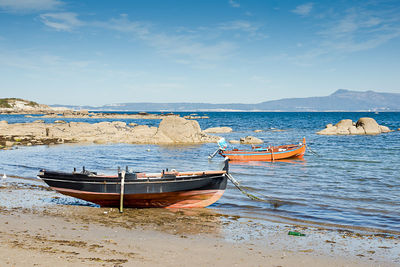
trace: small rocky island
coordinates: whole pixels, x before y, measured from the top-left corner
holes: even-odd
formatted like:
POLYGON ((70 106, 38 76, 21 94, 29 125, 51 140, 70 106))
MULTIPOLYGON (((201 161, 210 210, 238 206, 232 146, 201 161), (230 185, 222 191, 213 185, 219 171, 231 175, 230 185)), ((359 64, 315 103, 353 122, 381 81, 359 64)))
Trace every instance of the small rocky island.
POLYGON ((20 123, 10 124, 6 121, 0 121, 0 147, 11 147, 14 145, 36 145, 51 144, 74 143, 95 143, 99 144, 110 143, 150 144, 174 145, 175 144, 196 144, 216 142, 221 137, 205 134, 201 129, 198 122, 194 120, 187 120, 183 118, 175 116, 168 116, 161 121, 158 127, 150 127, 146 125, 137 125, 132 127, 124 122, 119 121, 107 122, 101 122, 92 124, 83 122, 68 122, 60 121, 56 123, 45 123, 41 120, 31 123, 20 123))
POLYGON ((392 131, 387 127, 379 124, 372 118, 364 117, 359 119, 356 123, 349 119, 345 119, 341 121, 334 125, 330 124, 326 125, 325 129, 318 132, 316 134, 325 135, 374 135, 383 133, 387 133, 392 131))
MULTIPOLYGON (((140 112, 136 114, 104 113, 91 113, 86 110, 73 110, 61 108, 54 108, 31 101, 15 98, 7 98, 5 99, 0 99, 0 114, 18 115, 25 114, 25 117, 34 117, 30 114, 41 114, 44 116, 35 116, 36 118, 61 118, 51 123, 46 123, 40 119, 33 122, 21 123, 8 123, 6 120, 0 121, 0 149, 9 149, 16 146, 50 145, 68 143, 94 143, 98 144, 115 143, 144 144, 169 145, 194 144, 210 143, 217 142, 221 137, 208 134, 210 133, 215 134, 222 133, 226 134, 232 132, 232 128, 228 127, 217 127, 209 128, 203 131, 196 120, 189 120, 172 113, 162 114, 151 114, 144 112, 140 112), (68 122, 60 119, 66 118, 127 119, 162 119, 158 127, 150 127, 146 125, 138 125, 135 123, 126 124, 125 122, 117 121, 108 122, 104 121, 96 123, 78 122, 68 122)), ((239 140, 230 140, 230 143, 245 144, 262 144, 262 140, 252 136, 248 136, 239 140)))

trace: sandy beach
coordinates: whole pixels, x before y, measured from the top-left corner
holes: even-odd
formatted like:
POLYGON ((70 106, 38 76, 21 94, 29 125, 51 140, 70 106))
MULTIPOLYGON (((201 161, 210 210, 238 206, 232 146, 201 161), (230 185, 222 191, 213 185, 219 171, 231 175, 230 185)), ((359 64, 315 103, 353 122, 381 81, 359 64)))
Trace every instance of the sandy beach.
POLYGON ((28 186, 17 179, 7 179, 0 191, 0 266, 190 266, 204 266, 208 265, 225 266, 399 266, 399 236, 362 233, 346 230, 333 230, 281 223, 260 221, 250 218, 222 214, 213 208, 180 210, 162 209, 128 209, 122 214, 116 209, 74 205, 64 205, 62 196, 41 186, 28 186), (288 231, 297 231, 307 234, 303 237, 288 236, 288 231))

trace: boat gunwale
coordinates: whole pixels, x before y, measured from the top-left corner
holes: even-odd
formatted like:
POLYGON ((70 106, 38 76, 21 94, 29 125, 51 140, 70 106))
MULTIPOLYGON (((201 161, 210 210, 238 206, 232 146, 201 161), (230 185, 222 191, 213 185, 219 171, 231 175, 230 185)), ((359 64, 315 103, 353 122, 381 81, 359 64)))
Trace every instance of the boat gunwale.
MULTIPOLYGON (((196 181, 204 179, 214 179, 219 178, 226 175, 225 171, 218 174, 214 174, 207 176, 201 175, 203 176, 188 176, 172 178, 168 177, 167 179, 163 177, 150 179, 145 178, 141 178, 125 180, 124 184, 137 184, 144 183, 142 184, 154 183, 152 184, 159 183, 175 183, 191 181, 196 181)), ((122 180, 110 181, 112 182, 100 181, 83 181, 67 179, 59 179, 51 177, 42 177, 38 176, 43 180, 48 180, 58 182, 78 183, 87 184, 106 184, 110 185, 115 184, 120 184, 122 180)))

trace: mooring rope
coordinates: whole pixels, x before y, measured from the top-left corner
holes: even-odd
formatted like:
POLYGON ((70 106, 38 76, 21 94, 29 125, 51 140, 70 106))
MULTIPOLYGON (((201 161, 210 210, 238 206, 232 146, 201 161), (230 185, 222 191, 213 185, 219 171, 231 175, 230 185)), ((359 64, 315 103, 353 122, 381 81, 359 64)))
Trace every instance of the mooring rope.
POLYGON ((321 155, 320 155, 316 152, 311 149, 308 144, 306 144, 306 148, 313 154, 319 157, 321 157, 321 155))
POLYGON ((273 205, 275 209, 276 208, 279 207, 283 201, 277 199, 273 199, 270 197, 262 194, 258 192, 257 193, 267 198, 271 198, 269 199, 263 199, 252 194, 245 190, 245 189, 256 192, 253 190, 247 187, 243 186, 239 185, 241 184, 230 174, 228 173, 226 174, 228 178, 239 190, 242 193, 251 199, 257 201, 268 203, 273 205))

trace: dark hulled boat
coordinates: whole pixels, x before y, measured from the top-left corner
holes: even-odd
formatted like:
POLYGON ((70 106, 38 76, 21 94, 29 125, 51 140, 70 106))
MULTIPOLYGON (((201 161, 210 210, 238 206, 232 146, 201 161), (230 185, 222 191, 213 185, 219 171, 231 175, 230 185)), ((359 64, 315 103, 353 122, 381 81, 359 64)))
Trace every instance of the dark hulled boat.
POLYGON ((38 175, 41 179, 53 189, 60 193, 95 203, 101 206, 108 207, 119 207, 122 198, 124 207, 145 208, 151 207, 182 208, 206 207, 217 201, 223 194, 226 188, 227 183, 228 165, 228 160, 226 160, 224 169, 220 171, 178 172, 174 170, 157 173, 134 173, 123 171, 114 176, 97 174, 97 173, 84 170, 80 172, 75 171, 71 173, 53 171, 41 170, 38 175))

